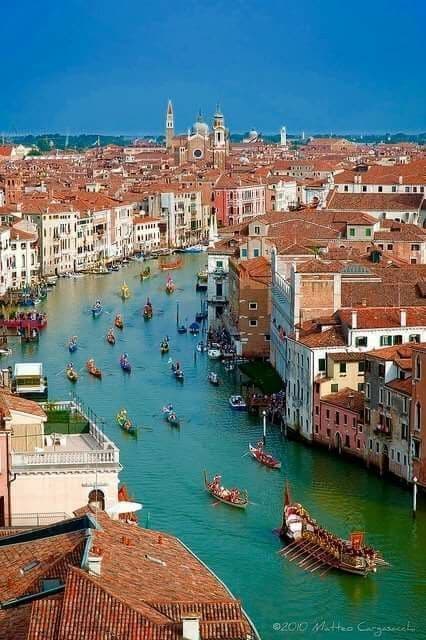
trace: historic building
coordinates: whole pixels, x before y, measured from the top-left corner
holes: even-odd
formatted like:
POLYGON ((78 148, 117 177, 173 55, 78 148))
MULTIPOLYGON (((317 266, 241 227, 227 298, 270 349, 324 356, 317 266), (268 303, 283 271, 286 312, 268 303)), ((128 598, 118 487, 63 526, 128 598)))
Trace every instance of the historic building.
POLYGON ((172 103, 169 101, 167 109, 166 120, 166 146, 174 156, 176 164, 180 165, 190 162, 206 162, 219 169, 224 170, 229 150, 229 132, 225 127, 225 123, 223 115, 218 105, 214 114, 212 130, 204 120, 200 111, 196 121, 186 134, 178 135, 174 135, 174 115, 172 103))

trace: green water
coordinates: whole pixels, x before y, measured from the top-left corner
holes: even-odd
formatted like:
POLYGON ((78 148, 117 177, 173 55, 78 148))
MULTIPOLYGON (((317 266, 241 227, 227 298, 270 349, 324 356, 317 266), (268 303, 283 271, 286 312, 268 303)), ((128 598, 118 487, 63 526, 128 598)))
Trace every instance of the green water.
POLYGON ((409 622, 414 631, 384 631, 381 637, 396 639, 426 637, 425 506, 421 502, 415 522, 410 515, 410 492, 381 480, 360 467, 297 443, 284 441, 277 432, 269 431, 268 449, 283 461, 282 472, 270 471, 244 455, 249 441, 256 441, 262 431, 254 418, 229 410, 227 398, 238 389, 236 373, 225 373, 220 364, 209 362, 205 354, 193 355, 197 338, 176 333, 176 302, 180 303, 181 318, 191 322, 200 306, 200 294, 195 293, 195 273, 205 264, 205 256, 188 256, 182 269, 173 273, 178 289, 171 297, 164 293, 165 276, 151 263, 155 276, 141 284, 138 274, 141 267, 133 262, 118 273, 72 280, 62 279, 41 308, 48 312, 49 324, 38 345, 18 346, 10 359, 43 361, 49 381, 49 399, 66 399, 72 388, 100 415, 105 417, 105 431, 121 447, 122 478, 134 498, 144 504, 140 522, 144 525, 149 512, 150 528, 164 529, 178 536, 216 572, 243 603, 264 639, 299 637, 325 638, 345 636, 349 639, 379 637, 373 626, 403 626, 409 622), (342 536, 354 528, 367 532, 368 542, 380 550, 392 566, 367 579, 332 572, 323 577, 309 574, 277 555, 282 545, 272 530, 280 524, 283 482, 286 475, 291 483, 293 497, 304 504, 321 523, 342 536), (247 488, 252 503, 245 513, 216 503, 203 491, 202 472, 222 473, 224 485, 247 488), (126 406, 135 421, 152 429, 141 432, 138 440, 128 437, 114 423, 114 415, 121 406, 126 406), (171 356, 181 362, 185 372, 185 383, 179 384, 171 377, 167 356, 160 356, 159 342, 166 333, 171 337, 171 356), (172 401, 183 422, 180 432, 167 426, 160 414, 161 406, 172 401), (125 328, 112 348, 104 339, 117 311, 124 314, 125 328), (64 376, 64 365, 71 359, 81 370, 80 380, 73 388, 64 376), (105 375, 101 381, 86 375, 83 364, 92 356, 105 375), (121 352, 127 352, 134 367, 130 376, 122 373, 118 363, 121 352), (144 322, 140 312, 148 294, 154 305, 154 319, 144 322), (97 296, 103 300, 105 312, 96 320, 91 317, 90 308, 97 296), (122 302, 118 293, 124 277, 132 290, 132 299, 122 302), (224 383, 217 388, 207 384, 207 372, 216 369, 224 383), (79 337, 79 350, 70 357, 66 340, 71 334, 79 337))

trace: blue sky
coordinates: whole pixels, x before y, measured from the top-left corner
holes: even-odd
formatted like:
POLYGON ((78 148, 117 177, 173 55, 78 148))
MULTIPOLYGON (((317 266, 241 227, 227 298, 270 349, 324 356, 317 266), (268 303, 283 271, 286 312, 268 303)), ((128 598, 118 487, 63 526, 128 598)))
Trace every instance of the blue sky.
POLYGON ((425 46, 426 3, 422 0, 375 0, 347 3, 342 0, 144 0, 37 0, 4 3, 2 14, 2 89, 0 103, 0 132, 57 131, 143 134, 162 132, 167 98, 174 100, 176 129, 183 132, 193 121, 200 106, 209 121, 217 101, 221 103, 230 131, 245 131, 253 127, 264 132, 275 132, 284 123, 290 132, 349 132, 426 131, 425 46))

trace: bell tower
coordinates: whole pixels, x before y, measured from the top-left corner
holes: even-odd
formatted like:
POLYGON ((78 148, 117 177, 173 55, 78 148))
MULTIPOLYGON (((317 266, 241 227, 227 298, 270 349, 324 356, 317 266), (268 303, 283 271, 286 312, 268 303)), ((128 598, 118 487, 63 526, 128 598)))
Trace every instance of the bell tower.
POLYGON ((225 127, 224 117, 218 104, 214 115, 213 124, 213 163, 214 167, 224 171, 226 162, 226 157, 228 149, 228 133, 225 127))
POLYGON ((171 100, 168 101, 166 120, 166 130, 165 134, 166 140, 166 148, 171 150, 172 146, 172 140, 174 136, 174 119, 173 106, 171 100))

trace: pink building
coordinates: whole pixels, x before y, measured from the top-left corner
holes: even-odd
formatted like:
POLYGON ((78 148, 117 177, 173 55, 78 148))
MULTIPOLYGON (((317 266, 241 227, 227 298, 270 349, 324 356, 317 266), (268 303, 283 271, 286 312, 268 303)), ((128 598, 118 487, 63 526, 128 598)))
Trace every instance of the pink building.
POLYGON ((364 458, 365 446, 365 440, 363 423, 364 397, 363 393, 349 388, 343 388, 342 390, 323 396, 320 400, 320 417, 318 431, 315 427, 314 441, 327 445, 331 449, 336 449, 338 453, 346 453, 360 458, 364 458))
POLYGON ((250 177, 225 174, 219 177, 215 184, 213 193, 214 199, 214 206, 218 223, 223 226, 239 224, 243 223, 254 217, 265 214, 266 188, 261 178, 250 177))

